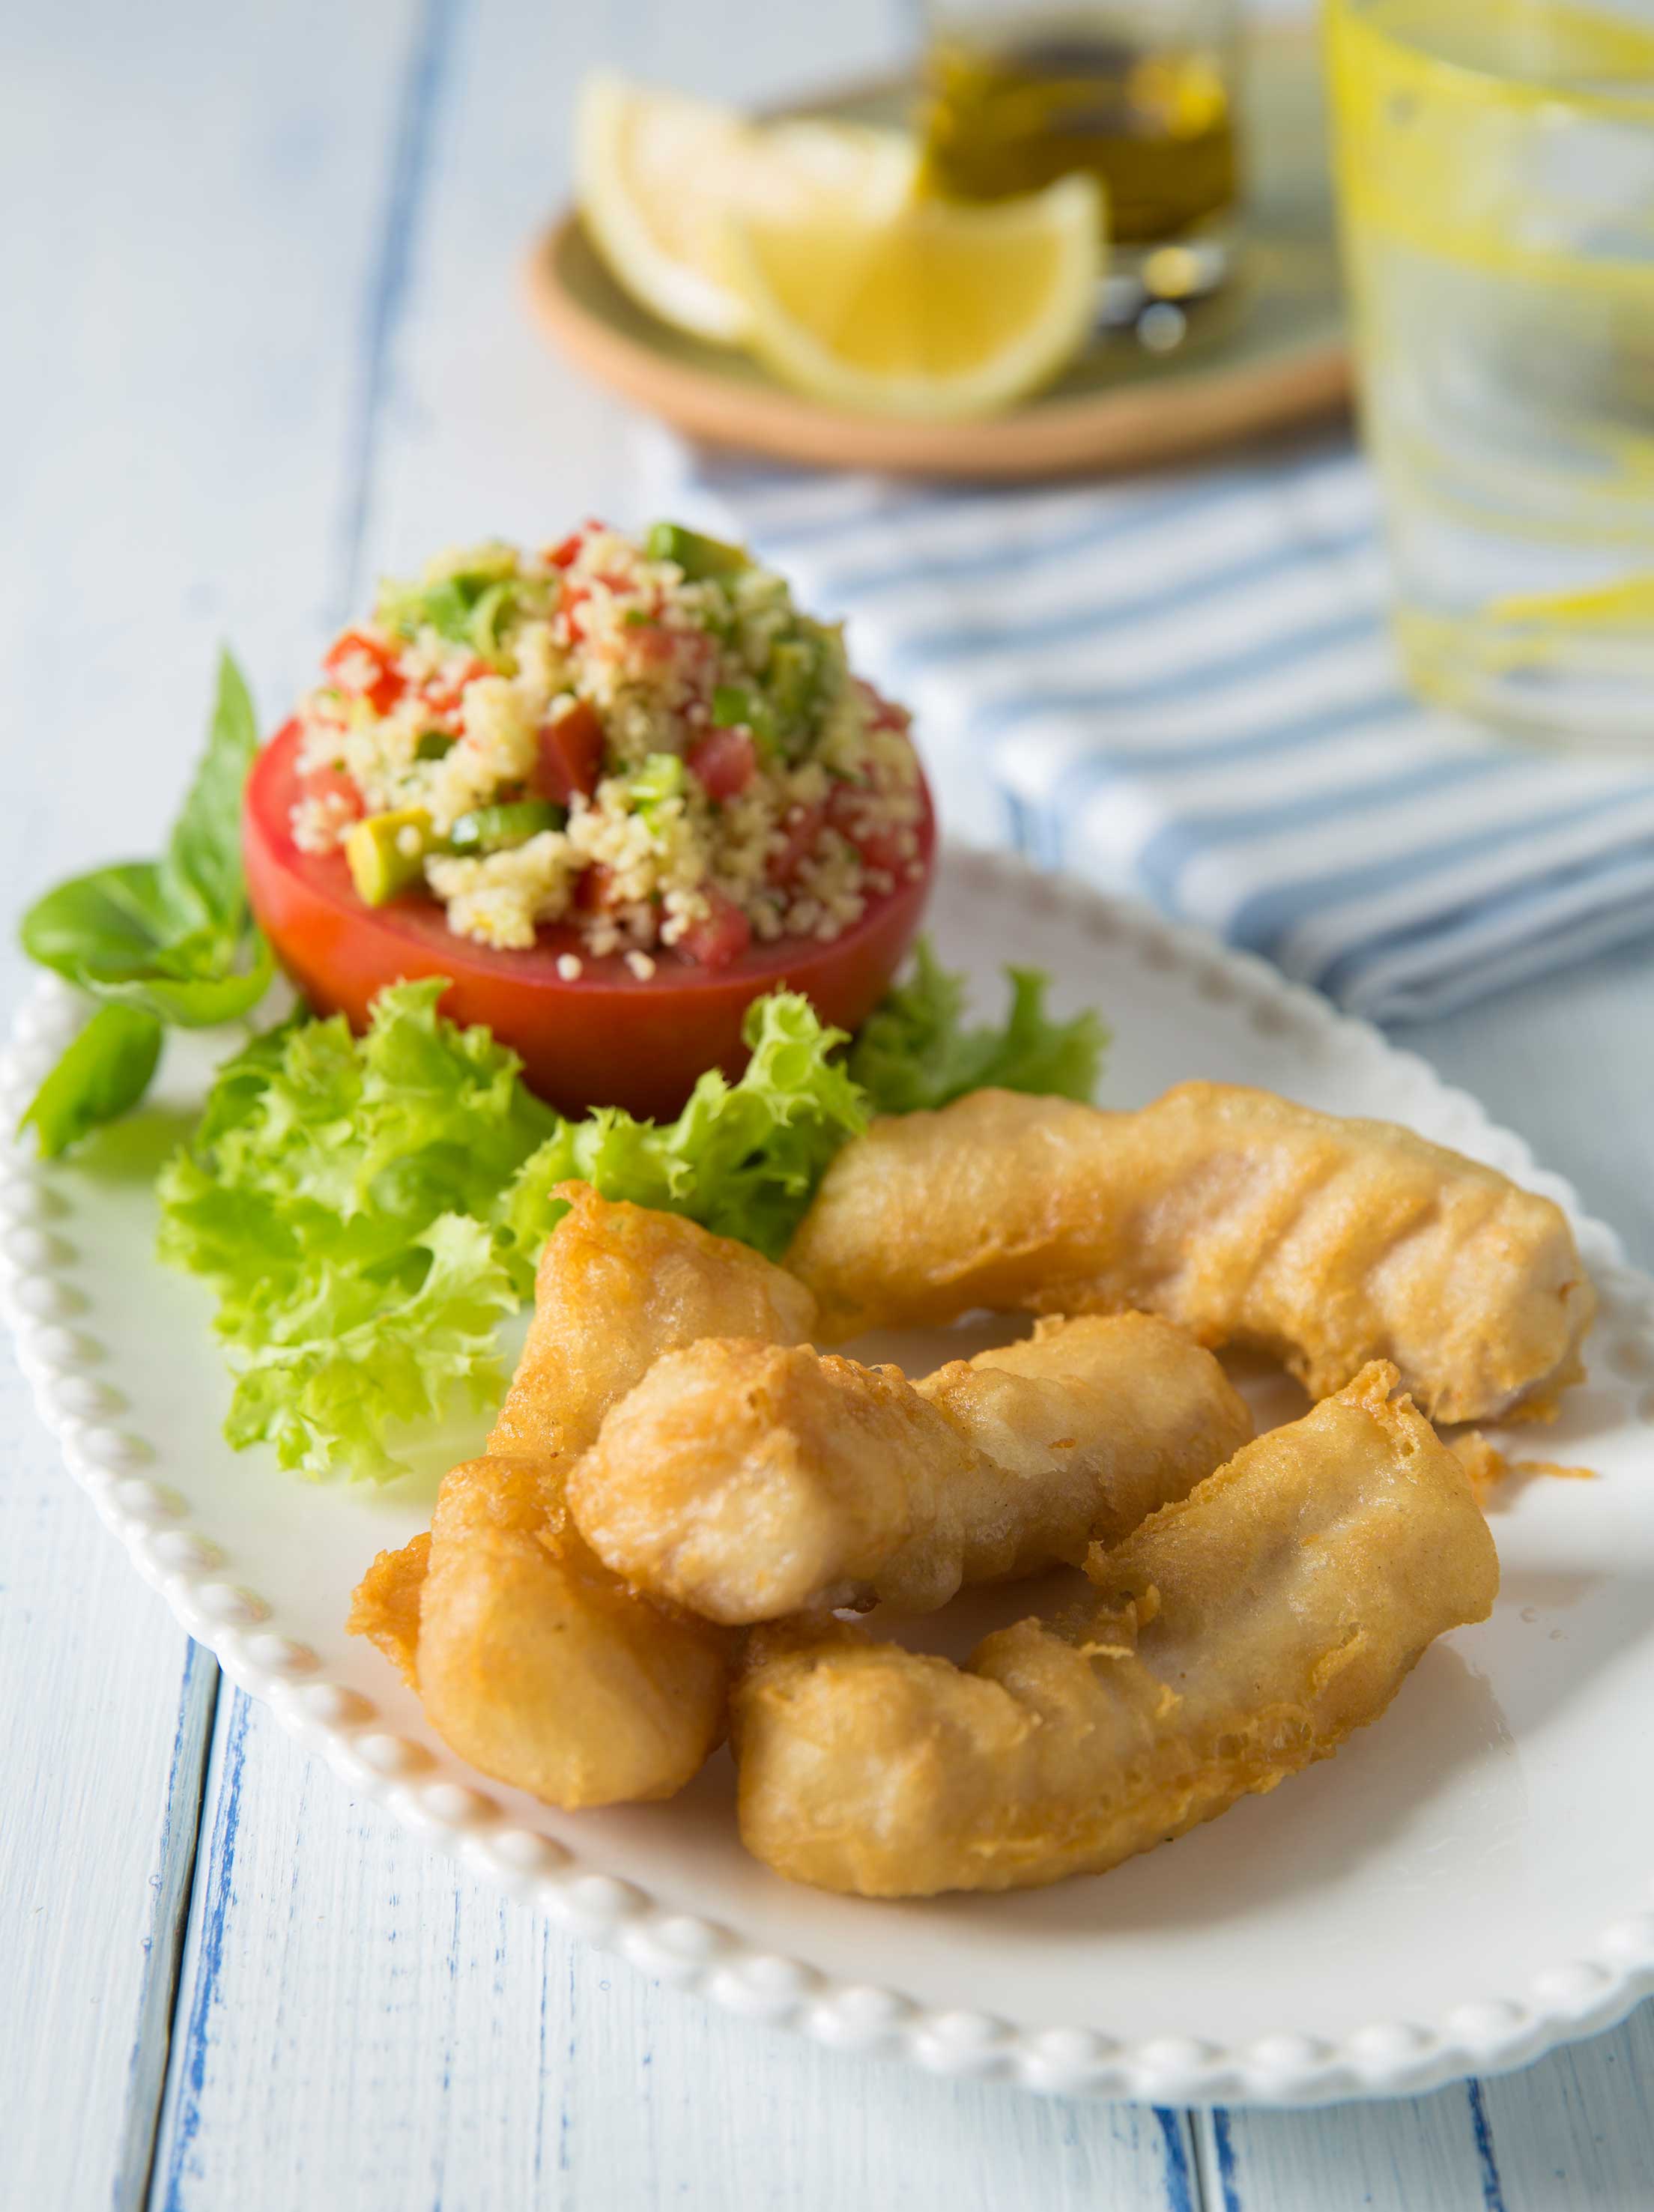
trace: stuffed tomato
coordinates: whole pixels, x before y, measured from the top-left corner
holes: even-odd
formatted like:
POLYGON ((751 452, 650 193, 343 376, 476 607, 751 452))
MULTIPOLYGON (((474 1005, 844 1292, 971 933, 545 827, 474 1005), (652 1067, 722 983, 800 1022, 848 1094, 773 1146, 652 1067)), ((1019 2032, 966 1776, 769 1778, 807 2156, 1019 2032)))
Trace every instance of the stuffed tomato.
POLYGON ((248 784, 244 843, 250 901, 284 967, 313 1006, 362 1025, 375 993, 401 977, 448 975, 443 1010, 460 1023, 483 1023, 521 1056, 531 1085, 566 1112, 613 1103, 641 1115, 675 1114, 704 1068, 739 1072, 746 1006, 781 983, 806 993, 824 1020, 854 1030, 879 1000, 920 922, 934 860, 935 822, 904 713, 851 673, 838 630, 799 612, 783 580, 734 548, 668 524, 636 540, 593 524, 537 555, 493 544, 441 557, 417 583, 385 586, 372 620, 345 632, 325 658, 323 678, 260 756, 248 784))

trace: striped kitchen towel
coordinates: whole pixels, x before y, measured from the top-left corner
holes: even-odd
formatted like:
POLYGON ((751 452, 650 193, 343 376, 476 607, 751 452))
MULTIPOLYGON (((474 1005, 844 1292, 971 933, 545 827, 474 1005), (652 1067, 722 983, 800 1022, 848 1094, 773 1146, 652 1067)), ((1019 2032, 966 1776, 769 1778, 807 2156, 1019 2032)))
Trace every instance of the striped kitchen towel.
POLYGON ((784 470, 697 453, 651 432, 644 468, 653 508, 744 539, 787 572, 811 611, 848 618, 855 665, 912 707, 946 825, 1139 895, 1265 956, 1352 1009, 1377 1018, 1425 1018, 1654 929, 1654 773, 1615 758, 1569 760, 1528 751, 1420 704, 1403 689, 1383 620, 1385 573, 1371 474, 1343 439, 1176 475, 1042 488, 934 488, 784 470))

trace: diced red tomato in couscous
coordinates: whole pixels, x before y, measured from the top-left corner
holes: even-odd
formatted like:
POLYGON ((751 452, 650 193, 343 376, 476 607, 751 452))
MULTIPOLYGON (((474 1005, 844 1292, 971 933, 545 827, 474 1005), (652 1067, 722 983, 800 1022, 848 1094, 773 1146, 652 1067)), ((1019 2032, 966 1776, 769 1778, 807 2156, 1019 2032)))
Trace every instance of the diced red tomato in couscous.
POLYGON ((436 900, 456 935, 502 949, 531 947, 541 924, 572 923, 590 953, 670 951, 708 966, 727 963, 754 940, 834 939, 897 884, 918 878, 922 793, 905 713, 849 672, 840 631, 796 611, 784 580, 735 548, 666 524, 635 540, 593 521, 537 556, 496 543, 439 557, 418 582, 383 586, 373 620, 346 630, 324 659, 325 680, 302 702, 300 792, 292 830, 304 851, 344 849, 360 893, 372 902, 408 893, 436 900))

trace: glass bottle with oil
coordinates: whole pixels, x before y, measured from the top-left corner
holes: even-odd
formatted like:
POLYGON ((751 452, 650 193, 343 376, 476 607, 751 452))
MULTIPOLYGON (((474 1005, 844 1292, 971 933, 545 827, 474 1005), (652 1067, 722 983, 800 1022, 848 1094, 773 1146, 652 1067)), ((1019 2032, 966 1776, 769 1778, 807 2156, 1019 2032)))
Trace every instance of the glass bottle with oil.
POLYGON ((1239 171, 1236 111, 1237 31, 1234 0, 1085 0, 1064 7, 1039 0, 928 0, 923 123, 927 174, 938 189, 954 197, 984 201, 1035 191, 1079 168, 1103 185, 1114 265, 1142 269, 1158 249, 1182 240, 1206 245, 1204 258, 1184 252, 1163 264, 1167 273, 1184 272, 1183 289, 1203 289, 1237 196, 1239 171))

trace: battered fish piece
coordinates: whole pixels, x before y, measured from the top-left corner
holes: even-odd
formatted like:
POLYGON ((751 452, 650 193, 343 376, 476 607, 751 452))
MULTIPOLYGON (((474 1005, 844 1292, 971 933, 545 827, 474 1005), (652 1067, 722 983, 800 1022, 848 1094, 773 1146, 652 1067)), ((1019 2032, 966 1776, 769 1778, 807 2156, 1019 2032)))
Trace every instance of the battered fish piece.
POLYGON ((815 1291, 829 1341, 877 1327, 947 1322, 975 1307, 1068 1313, 1152 1310, 1183 1325, 1203 1344, 1244 1344, 1280 1358, 1316 1398, 1341 1388, 1371 1358, 1389 1358, 1427 1416, 1445 1423, 1553 1412, 1558 1391, 1583 1374, 1578 1347, 1593 1316, 1596 1297, 1561 1209, 1489 1169, 1387 1123, 1331 1117, 1256 1090, 1194 1081, 1138 1112, 1111 1112, 1061 1099, 979 1091, 937 1112, 883 1119, 840 1152, 797 1233, 786 1265, 815 1291))
POLYGON ((794 1623, 756 1632, 733 1705, 742 1839, 757 1856, 788 1878, 870 1897, 925 1896, 952 1889, 1004 1890, 1103 1870, 1188 1830, 1325 1756, 1383 1710, 1429 1643, 1449 1629, 1487 1617, 1499 1586, 1497 1553, 1463 1470, 1406 1398, 1391 1401, 1395 1368, 1376 1362, 1300 1421, 1268 1434, 1111 1552, 1098 1547, 1088 1566, 1096 1597, 1066 1623, 1026 1620, 985 1639, 965 1668, 873 1640, 845 1625, 794 1623))
POLYGON ((562 1464, 552 1459, 490 1455, 453 1469, 442 1483, 434 1519, 417 1649, 417 1683, 429 1720, 452 1747, 480 1770, 549 1802, 569 1806, 652 1799, 672 1794, 695 1774, 722 1733, 734 1644, 726 1631, 654 1607, 611 1576, 567 1525, 562 1507, 562 1464))
POLYGON ((713 1621, 748 1624, 806 1609, 884 1601, 915 1612, 939 1608, 964 1584, 1025 1575, 1061 1562, 1079 1565, 1093 1537, 1114 1541, 1221 1465, 1252 1433, 1250 1413, 1212 1356, 1163 1319, 1138 1315, 1041 1322, 1033 1339, 954 1362, 915 1383, 894 1369, 746 1340, 708 1340, 663 1358, 605 1419, 597 1443, 569 1474, 569 1505, 585 1539, 616 1573, 713 1621))
POLYGON ((568 1516, 563 1493, 568 1468, 594 1439, 605 1413, 666 1352, 719 1334, 789 1343, 811 1334, 814 1302, 796 1281, 752 1250, 680 1218, 601 1198, 584 1183, 558 1188, 572 1206, 548 1242, 538 1270, 536 1310, 525 1351, 484 1455, 444 1477, 430 1533, 376 1559, 356 1594, 349 1626, 371 1638, 416 1686, 430 1723, 457 1753, 492 1777, 565 1808, 668 1796, 692 1778, 722 1735, 733 1644, 728 1634, 631 1593, 588 1550, 568 1516))
POLYGON ((659 1355, 708 1336, 747 1337, 784 1345, 807 1341, 816 1325, 814 1298, 796 1279, 745 1244, 717 1236, 679 1216, 624 1202, 608 1202, 585 1183, 569 1182, 553 1192, 571 1206, 544 1247, 537 1273, 535 1310, 521 1357, 486 1449, 491 1454, 533 1453, 571 1456, 589 1448, 607 1409, 636 1384, 659 1355))
POLYGON ((417 1688, 417 1658, 423 1588, 427 1576, 431 1537, 425 1530, 401 1547, 379 1552, 353 1594, 346 1629, 371 1640, 410 1687, 417 1688))

